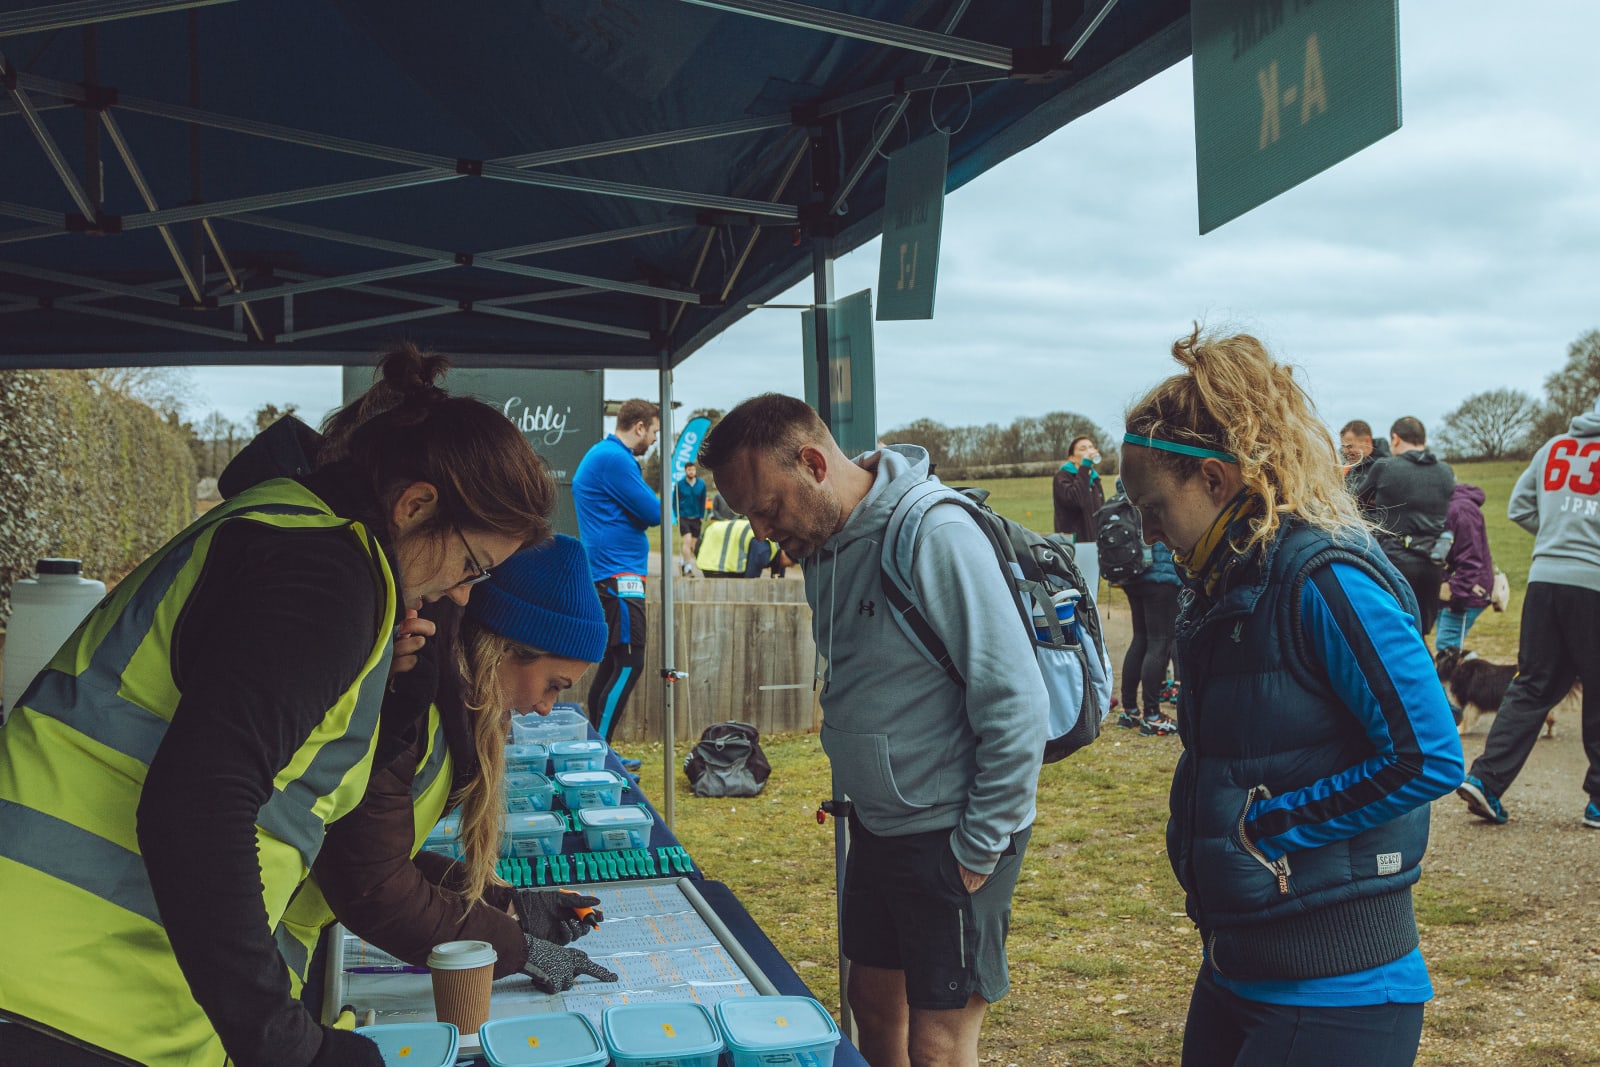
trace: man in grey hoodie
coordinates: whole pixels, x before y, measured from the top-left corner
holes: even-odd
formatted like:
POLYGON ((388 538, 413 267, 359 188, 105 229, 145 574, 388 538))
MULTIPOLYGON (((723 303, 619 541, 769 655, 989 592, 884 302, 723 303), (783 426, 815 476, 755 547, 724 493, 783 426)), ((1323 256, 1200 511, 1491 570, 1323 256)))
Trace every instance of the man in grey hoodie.
POLYGON ((728 413, 708 436, 700 457, 730 504, 803 566, 817 647, 827 666, 822 676, 823 740, 837 787, 852 803, 841 918, 844 953, 851 963, 848 996, 860 1029, 862 1052, 874 1067, 974 1065, 985 1008, 1009 989, 1004 944, 1014 887, 1032 822, 1049 703, 1028 636, 989 542, 970 515, 954 504, 935 505, 919 525, 911 572, 916 602, 948 650, 966 686, 958 688, 901 627, 882 590, 881 561, 887 523, 902 495, 928 477, 928 453, 916 446, 888 446, 852 459, 844 455, 816 413, 798 399, 770 393, 746 401, 728 413))
POLYGON ((1582 728, 1589 769, 1583 783, 1589 798, 1582 824, 1600 830, 1600 403, 1573 419, 1568 432, 1545 442, 1516 483, 1508 507, 1508 518, 1535 535, 1528 585, 1523 603, 1517 673, 1504 696, 1483 751, 1458 791, 1473 813, 1492 823, 1506 823, 1508 816, 1498 797, 1512 784, 1531 752, 1548 710, 1567 693, 1576 678, 1583 683, 1582 728))

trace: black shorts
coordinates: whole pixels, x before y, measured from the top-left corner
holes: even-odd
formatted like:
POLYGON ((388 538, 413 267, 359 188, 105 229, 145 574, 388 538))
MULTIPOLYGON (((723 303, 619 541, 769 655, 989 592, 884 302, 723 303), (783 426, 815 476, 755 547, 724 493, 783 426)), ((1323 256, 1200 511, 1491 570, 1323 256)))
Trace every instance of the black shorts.
POLYGON ((701 536, 703 519, 699 518, 680 517, 679 524, 679 532, 681 536, 692 536, 697 538, 701 536))
POLYGON ((974 895, 966 892, 949 841, 950 829, 888 838, 869 833, 852 814, 850 824, 852 837, 846 864, 842 925, 843 952, 853 964, 903 971, 909 1008, 948 1010, 964 1008, 973 993, 994 1004, 1010 988, 1005 943, 1009 924, 1012 898, 1031 828, 1013 834, 1011 848, 1001 857, 992 875, 974 895))
POLYGON ((615 578, 595 583, 608 630, 607 649, 619 646, 636 646, 642 649, 646 643, 646 622, 644 608, 645 600, 635 597, 621 598, 616 595, 615 578))

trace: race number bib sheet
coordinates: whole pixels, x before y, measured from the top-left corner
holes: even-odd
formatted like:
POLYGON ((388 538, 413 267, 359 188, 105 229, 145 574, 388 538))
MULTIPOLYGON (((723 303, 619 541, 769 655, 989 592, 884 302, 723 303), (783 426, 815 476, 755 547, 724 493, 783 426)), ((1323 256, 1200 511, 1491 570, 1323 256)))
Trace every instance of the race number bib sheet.
MULTIPOLYGON (((574 1011, 586 1015, 598 1028, 604 1008, 615 1004, 690 1000, 708 1007, 728 997, 751 997, 776 991, 711 910, 688 879, 663 879, 614 885, 569 887, 599 898, 605 921, 572 945, 620 977, 615 983, 603 983, 582 975, 571 990, 551 996, 538 991, 524 974, 495 981, 491 1004, 491 1019, 554 1011, 574 1011)), ((352 1005, 360 1016, 371 1010, 376 1023, 420 1022, 434 1019, 431 978, 341 929, 328 972, 338 980, 329 984, 324 1008, 336 1015, 340 1005, 352 1005)), ((462 1034, 464 1049, 470 1035, 462 1034)))

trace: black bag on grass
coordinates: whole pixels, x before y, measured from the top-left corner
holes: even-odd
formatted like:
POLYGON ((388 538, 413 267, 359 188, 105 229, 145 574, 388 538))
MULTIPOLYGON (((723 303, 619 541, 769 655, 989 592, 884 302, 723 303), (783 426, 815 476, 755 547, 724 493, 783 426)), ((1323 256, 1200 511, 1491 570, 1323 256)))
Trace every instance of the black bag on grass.
POLYGON ((709 725, 684 759, 683 768, 695 795, 703 797, 753 797, 760 794, 771 773, 771 767, 760 746, 758 729, 749 723, 730 721, 709 725))

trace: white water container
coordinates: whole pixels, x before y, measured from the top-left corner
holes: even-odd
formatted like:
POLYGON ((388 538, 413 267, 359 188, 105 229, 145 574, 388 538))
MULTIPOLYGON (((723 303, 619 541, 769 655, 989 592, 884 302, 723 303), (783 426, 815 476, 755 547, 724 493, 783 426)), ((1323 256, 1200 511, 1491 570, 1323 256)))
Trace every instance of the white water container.
POLYGON ((35 577, 17 580, 11 588, 12 613, 8 622, 4 650, 3 696, 0 707, 7 715, 37 674, 45 667, 66 640, 106 594, 104 583, 82 577, 80 560, 48 558, 37 560, 35 577))

